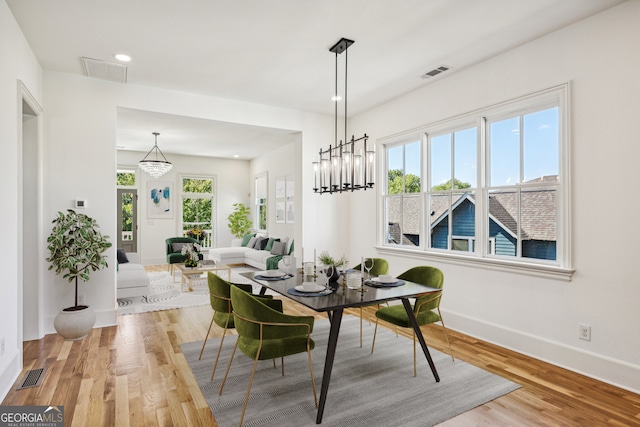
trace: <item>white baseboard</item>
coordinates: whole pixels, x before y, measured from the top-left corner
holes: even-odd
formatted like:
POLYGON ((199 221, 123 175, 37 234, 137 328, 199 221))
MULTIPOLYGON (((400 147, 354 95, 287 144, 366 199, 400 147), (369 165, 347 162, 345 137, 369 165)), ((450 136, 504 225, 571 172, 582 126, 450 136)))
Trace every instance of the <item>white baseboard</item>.
MULTIPOLYGON (((96 321, 94 327, 95 328, 114 326, 117 325, 117 308, 96 311, 96 321)), ((56 316, 48 316, 45 320, 45 334, 57 333, 53 327, 54 321, 56 316)))
POLYGON ((0 401, 2 401, 11 390, 15 382, 22 371, 22 368, 20 360, 20 355, 15 351, 13 357, 4 365, 4 369, 0 373, 0 401))
POLYGON ((624 389, 640 394, 640 366, 577 348, 495 324, 489 323, 453 312, 442 310, 447 328, 500 346, 551 364, 624 389))

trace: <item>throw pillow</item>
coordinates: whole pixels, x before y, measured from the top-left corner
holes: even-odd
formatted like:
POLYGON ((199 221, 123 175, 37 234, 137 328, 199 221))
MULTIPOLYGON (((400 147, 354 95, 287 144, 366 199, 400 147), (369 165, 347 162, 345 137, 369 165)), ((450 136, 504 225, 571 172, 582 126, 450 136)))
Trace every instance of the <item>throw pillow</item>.
POLYGON ((274 242, 271 250, 271 254, 276 255, 284 255, 285 253, 287 243, 285 242, 277 241, 275 242, 274 242))
POLYGON ((255 243, 257 239, 256 237, 251 237, 247 244, 246 245, 247 248, 254 248, 255 243))
POLYGON ((183 243, 172 243, 172 249, 173 253, 180 253, 182 250, 183 246, 188 246, 190 250, 191 248, 192 250, 193 246, 191 243, 185 243, 181 242, 183 243))
POLYGON ((259 237, 258 239, 257 237, 254 247, 254 249, 259 250, 264 250, 268 241, 268 239, 263 237, 259 237))
POLYGON ((125 252, 124 249, 117 249, 117 260, 118 264, 124 263, 128 263, 129 261, 125 252))
POLYGON ((269 238, 267 244, 264 249, 264 250, 271 251, 271 250, 273 246, 274 242, 278 242, 281 240, 278 238, 269 238))
POLYGON ((241 246, 245 247, 246 245, 247 247, 249 242, 252 237, 255 237, 255 233, 253 234, 246 234, 243 238, 241 246))

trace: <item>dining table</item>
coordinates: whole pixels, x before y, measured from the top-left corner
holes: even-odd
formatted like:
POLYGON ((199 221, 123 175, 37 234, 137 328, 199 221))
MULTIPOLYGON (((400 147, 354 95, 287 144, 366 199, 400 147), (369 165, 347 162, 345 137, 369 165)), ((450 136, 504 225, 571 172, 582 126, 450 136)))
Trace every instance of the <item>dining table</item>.
POLYGON ((327 398, 332 369, 336 352, 340 328, 344 310, 348 308, 354 308, 396 300, 401 300, 436 382, 440 381, 438 373, 414 313, 410 299, 427 293, 440 292, 440 289, 408 281, 399 286, 377 287, 366 285, 367 281, 358 289, 350 289, 342 283, 346 280, 343 273, 337 282, 329 282, 327 290, 315 294, 296 291, 303 283, 318 281, 315 275, 306 275, 300 268, 294 273, 279 276, 268 277, 261 272, 247 272, 239 274, 262 286, 260 293, 264 294, 267 290, 271 290, 283 296, 299 303, 317 312, 326 312, 330 322, 330 329, 326 354, 319 402, 316 420, 316 424, 321 424, 327 398))

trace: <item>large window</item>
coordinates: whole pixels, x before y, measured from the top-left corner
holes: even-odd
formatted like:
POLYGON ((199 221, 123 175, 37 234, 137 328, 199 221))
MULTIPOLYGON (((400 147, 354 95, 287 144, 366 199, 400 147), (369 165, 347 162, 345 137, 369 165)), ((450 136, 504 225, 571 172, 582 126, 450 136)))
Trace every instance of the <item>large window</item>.
POLYGON ((259 231, 267 231, 267 194, 268 196, 267 187, 267 173, 255 177, 255 207, 254 211, 256 216, 254 223, 259 231))
POLYGON ((570 268, 569 250, 568 197, 568 151, 566 112, 567 86, 559 86, 545 91, 428 126, 410 140, 405 136, 383 141, 387 185, 382 187, 384 245, 391 248, 414 249, 441 256, 460 255, 497 263, 511 260, 523 264, 547 265, 551 268, 570 268))
POLYGON ((386 150, 387 178, 387 194, 385 208, 387 221, 386 238, 387 243, 399 245, 420 246, 420 224, 421 156, 421 142, 412 140, 391 146, 386 150))
POLYGON ((211 247, 214 240, 213 231, 214 217, 213 219, 214 205, 214 181, 213 177, 182 177, 182 229, 185 236, 192 237, 200 241, 202 247, 211 247))

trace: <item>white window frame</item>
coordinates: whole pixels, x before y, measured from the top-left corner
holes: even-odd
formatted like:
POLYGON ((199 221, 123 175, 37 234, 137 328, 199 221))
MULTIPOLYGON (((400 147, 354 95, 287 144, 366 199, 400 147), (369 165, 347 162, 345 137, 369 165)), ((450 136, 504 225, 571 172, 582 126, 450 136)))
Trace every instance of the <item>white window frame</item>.
POLYGON ((211 233, 214 235, 210 239, 210 248, 213 248, 217 246, 217 233, 213 233, 216 228, 216 200, 217 188, 216 190, 217 178, 215 175, 196 174, 181 174, 179 178, 180 204, 179 208, 178 235, 182 236, 184 232, 183 211, 183 205, 182 201, 186 198, 190 199, 194 199, 198 198, 203 199, 210 198, 212 203, 211 222, 211 233), (212 179, 212 193, 191 193, 183 191, 183 179, 196 179, 205 180, 212 179))
MULTIPOLYGON (((571 186, 569 116, 570 83, 566 83, 543 90, 416 129, 409 133, 414 136, 416 131, 423 133, 422 184, 422 193, 426 195, 421 209, 428 207, 427 189, 431 188, 428 178, 429 153, 426 142, 427 135, 444 133, 448 130, 459 129, 470 123, 477 123, 479 136, 477 153, 478 165, 477 187, 472 188, 476 193, 475 201, 476 205, 476 241, 475 252, 470 252, 430 249, 426 238, 429 225, 422 213, 420 247, 410 247, 386 244, 387 220, 385 209, 387 197, 386 186, 379 186, 379 199, 378 250, 382 254, 410 256, 425 259, 435 259, 467 266, 472 265, 477 267, 570 281, 573 273, 571 255, 571 230, 570 226, 571 208, 570 192, 571 186), (552 261, 530 258, 497 256, 484 242, 488 242, 493 248, 495 241, 488 238, 488 212, 484 212, 488 194, 489 172, 486 118, 494 120, 502 116, 507 117, 517 112, 542 110, 547 103, 558 106, 558 169, 559 181, 556 187, 557 195, 556 215, 557 221, 556 260, 552 261)), ((378 140, 379 152, 383 153, 379 162, 379 182, 386 182, 387 171, 386 156, 387 148, 406 142, 408 133, 395 135, 378 140)), ((508 188, 514 191, 517 187, 512 186, 508 188)))
POLYGON ((266 233, 268 231, 269 221, 269 212, 268 207, 269 197, 268 172, 264 172, 259 174, 254 177, 254 209, 255 215, 253 223, 254 227, 257 232, 262 232, 266 233), (258 196, 258 179, 265 179, 265 192, 264 203, 260 203, 260 199, 258 196), (261 229, 259 226, 260 206, 264 206, 266 215, 266 225, 264 229, 261 229))

